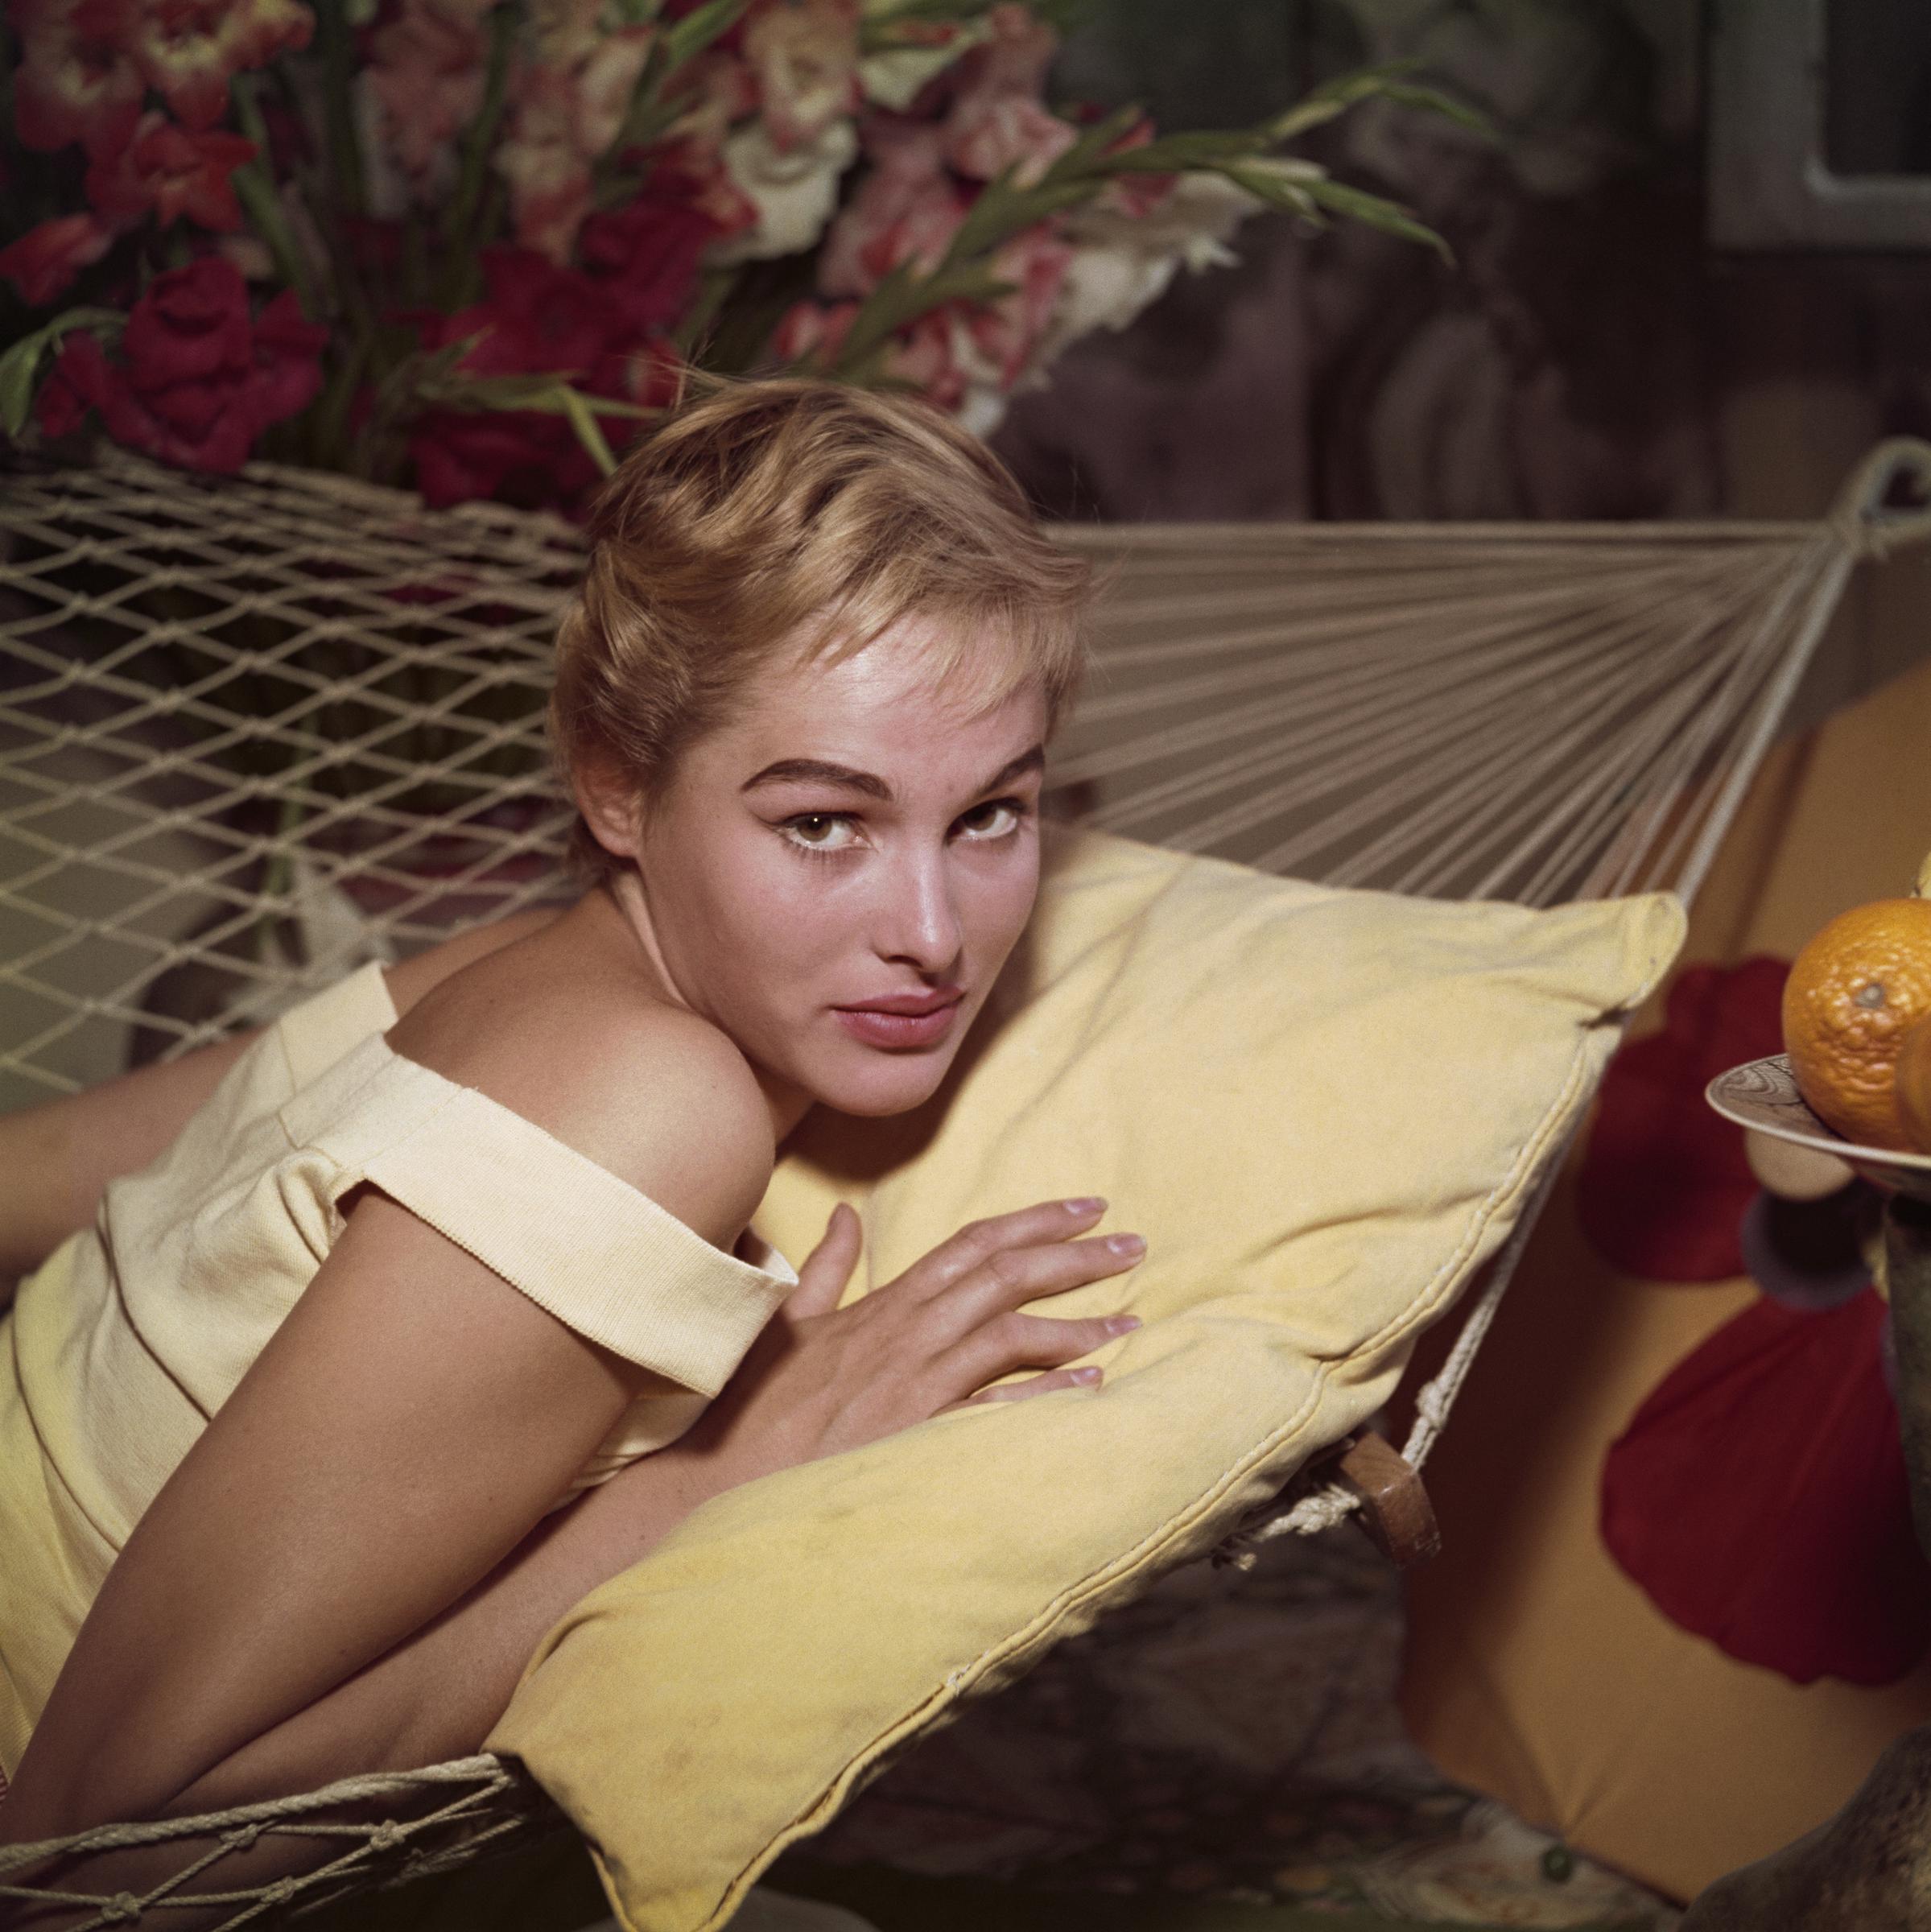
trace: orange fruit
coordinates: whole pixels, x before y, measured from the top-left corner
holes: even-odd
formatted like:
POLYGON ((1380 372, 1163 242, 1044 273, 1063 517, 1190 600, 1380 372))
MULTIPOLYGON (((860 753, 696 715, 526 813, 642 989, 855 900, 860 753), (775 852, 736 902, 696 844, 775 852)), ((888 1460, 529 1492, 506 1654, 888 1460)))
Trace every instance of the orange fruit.
POLYGON ((1931 1021, 1921 1021, 1908 1030, 1899 1056, 1896 1075, 1898 1106, 1907 1134, 1917 1151, 1931 1154, 1931 1021))
POLYGON ((1906 1035, 1917 1022, 1931 1017, 1931 898, 1887 898, 1852 908, 1829 922, 1805 945, 1793 963, 1782 995, 1782 1028, 1793 1076, 1805 1101, 1826 1124, 1855 1143, 1909 1151, 1915 1146, 1899 1104, 1896 1073, 1906 1035))

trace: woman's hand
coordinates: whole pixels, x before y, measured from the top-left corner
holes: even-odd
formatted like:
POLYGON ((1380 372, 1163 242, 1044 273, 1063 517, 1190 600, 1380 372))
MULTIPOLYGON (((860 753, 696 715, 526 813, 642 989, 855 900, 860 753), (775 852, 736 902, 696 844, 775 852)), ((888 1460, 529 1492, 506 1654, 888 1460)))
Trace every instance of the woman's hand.
POLYGON ((1018 1313, 1021 1304, 1123 1273, 1143 1258, 1145 1243, 1136 1234, 1075 1241, 1105 1212, 1103 1200, 1053 1201, 967 1226, 886 1286, 843 1309, 837 1305, 861 1249, 860 1218, 842 1203, 801 1272, 799 1283, 761 1333, 730 1381, 679 1443, 713 1463, 730 1484, 863 1445, 952 1408, 1098 1383, 1100 1368, 1061 1367, 1141 1324, 1134 1316, 1062 1320, 1018 1313), (1050 1372, 994 1389, 986 1384, 1024 1366, 1050 1372))

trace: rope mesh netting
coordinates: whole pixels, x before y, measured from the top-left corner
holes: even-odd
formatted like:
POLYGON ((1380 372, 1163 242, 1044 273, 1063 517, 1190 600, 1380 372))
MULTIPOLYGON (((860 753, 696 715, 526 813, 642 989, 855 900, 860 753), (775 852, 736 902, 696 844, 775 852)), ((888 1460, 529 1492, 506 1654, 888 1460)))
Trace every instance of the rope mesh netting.
MULTIPOLYGON (((0 477, 0 1111, 83 1086, 270 1017, 369 958, 390 959, 565 890, 557 861, 571 819, 550 774, 543 726, 552 630, 582 565, 579 532, 559 520, 481 504, 431 513, 412 497, 324 474, 254 464, 237 480, 180 474, 115 451, 84 470, 16 463, 0 477)), ((1813 652, 1855 559, 1925 533, 1928 515, 1884 507, 1899 479, 1931 480, 1931 446, 1899 443, 1875 452, 1832 519, 1812 522, 1584 526, 1065 526, 1054 533, 1104 569, 1089 690, 1055 751, 1051 808, 1126 835, 1345 886, 1537 904, 1666 887, 1692 897, 1813 652)), ((1420 1393, 1407 1459, 1425 1458, 1562 1162, 1557 1151, 1475 1299, 1445 1368, 1420 1393)), ((1288 1492, 1228 1539, 1239 1561, 1256 1537, 1326 1527, 1360 1500, 1332 1482, 1288 1492)), ((443 1803, 451 1767, 384 1783, 394 1814, 343 1825, 391 1851, 443 1803)), ((128 1828, 180 1842, 194 1881, 274 1813, 260 1806, 215 1820, 128 1828)), ((236 1925, 361 1869, 347 1850, 316 1872, 226 1893, 236 1925)), ((508 1772, 462 1810, 466 1831, 541 1810, 508 1772)), ((371 1812, 369 1780, 347 1801, 288 1800, 307 1821, 371 1812)), ((31 1859, 0 1850, 0 1897, 22 1897, 31 1859)), ((148 1901, 101 1893, 90 1924, 107 1925, 148 1901)))
MULTIPOLYGON (((255 465, 240 481, 179 474, 114 452, 94 469, 14 469, 0 490, 0 1108, 85 1084, 266 1016, 370 956, 390 958, 559 890, 555 861, 569 818, 548 776, 542 722, 552 628, 580 566, 580 536, 561 521, 481 504, 430 513, 411 497, 316 473, 255 465)), ((1107 570, 1090 690, 1056 751, 1054 807, 1129 835, 1339 884, 1536 903, 1666 884, 1691 891, 1725 805, 1760 752, 1868 526, 1838 523, 1615 526, 1170 526, 1059 529, 1107 570)))

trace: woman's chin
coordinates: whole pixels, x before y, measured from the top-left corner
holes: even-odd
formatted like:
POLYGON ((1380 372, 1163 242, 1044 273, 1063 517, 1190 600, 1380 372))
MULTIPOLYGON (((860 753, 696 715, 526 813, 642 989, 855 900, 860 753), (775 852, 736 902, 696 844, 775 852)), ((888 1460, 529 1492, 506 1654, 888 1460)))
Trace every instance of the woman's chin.
POLYGON ((939 1088, 955 1055, 948 1048, 910 1054, 859 1047, 862 1059, 853 1059, 843 1053, 810 1084, 817 1103, 835 1112, 859 1117, 882 1117, 909 1112, 923 1105, 939 1088))

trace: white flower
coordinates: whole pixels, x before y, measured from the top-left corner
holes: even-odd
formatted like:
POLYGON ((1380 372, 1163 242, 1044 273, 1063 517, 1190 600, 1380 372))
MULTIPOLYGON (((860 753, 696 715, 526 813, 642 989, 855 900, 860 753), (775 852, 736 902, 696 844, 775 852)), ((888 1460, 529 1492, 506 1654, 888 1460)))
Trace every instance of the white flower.
MULTIPOLYGON (((1194 272, 1237 260, 1227 241, 1241 221, 1269 205, 1261 197, 1215 174, 1191 173, 1178 177, 1170 194, 1145 213, 1131 214, 1097 201, 1068 215, 1063 233, 1075 250, 1051 321, 1042 340, 1040 362, 1049 360, 1079 337, 1099 327, 1122 330, 1166 291, 1180 268, 1194 272)), ((1270 167, 1305 168, 1304 163, 1281 163, 1270 167)))
POLYGON ((857 68, 864 95, 870 101, 895 113, 906 113, 924 85, 974 47, 986 41, 992 33, 989 16, 981 15, 976 19, 956 23, 952 38, 939 44, 894 47, 862 56, 857 68))
POLYGON ((780 152, 763 121, 754 122, 728 137, 721 154, 727 173, 758 211, 755 226, 712 248, 709 259, 720 264, 779 257, 808 250, 818 242, 836 208, 840 178, 858 154, 858 139, 852 122, 842 118, 830 123, 810 142, 780 152))

